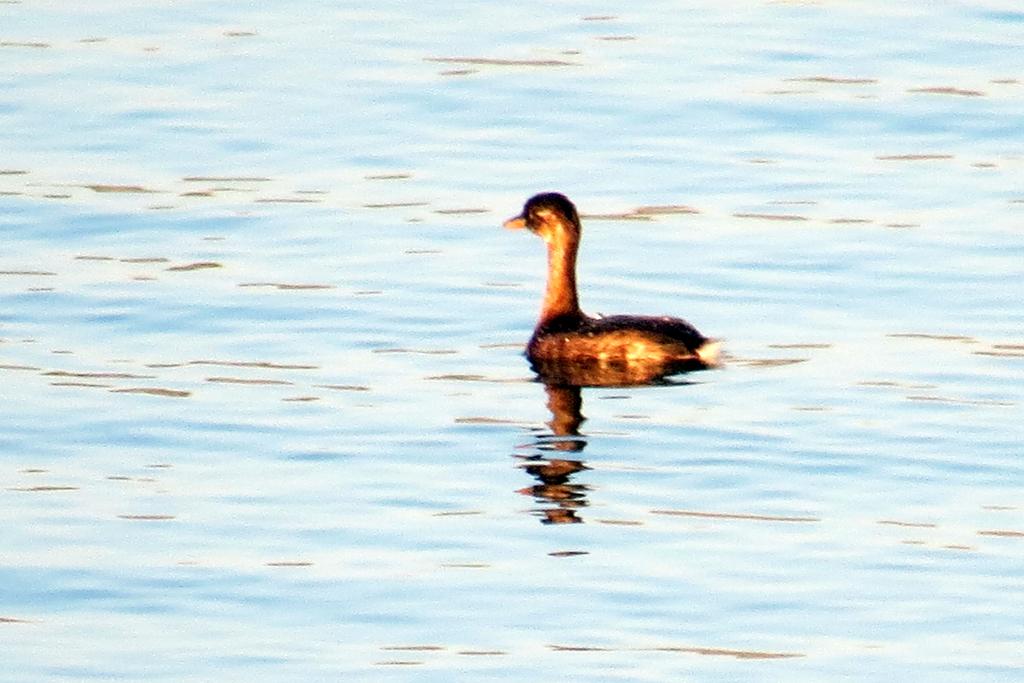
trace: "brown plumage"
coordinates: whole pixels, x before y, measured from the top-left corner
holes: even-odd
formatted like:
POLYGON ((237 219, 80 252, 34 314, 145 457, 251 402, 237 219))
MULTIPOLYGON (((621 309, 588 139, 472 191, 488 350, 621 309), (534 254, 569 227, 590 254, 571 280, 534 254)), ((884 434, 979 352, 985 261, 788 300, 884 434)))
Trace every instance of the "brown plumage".
POLYGON ((527 356, 539 374, 556 377, 564 376, 572 384, 638 384, 653 381, 672 373, 710 367, 718 364, 718 342, 704 336, 686 321, 677 318, 621 315, 595 318, 584 314, 579 307, 575 278, 576 260, 582 227, 575 207, 564 195, 556 193, 537 194, 527 201, 521 214, 505 222, 506 228, 526 228, 543 238, 548 248, 548 279, 539 320, 526 349, 527 356), (570 381, 574 377, 585 379, 592 376, 592 381, 570 381))

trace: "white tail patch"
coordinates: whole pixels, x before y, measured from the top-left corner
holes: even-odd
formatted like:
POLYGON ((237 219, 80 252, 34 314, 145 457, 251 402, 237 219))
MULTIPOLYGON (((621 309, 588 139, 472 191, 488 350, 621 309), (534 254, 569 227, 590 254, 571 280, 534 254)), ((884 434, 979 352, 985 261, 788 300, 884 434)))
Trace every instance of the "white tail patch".
POLYGON ((721 342, 714 340, 708 340, 697 349, 695 353, 699 360, 709 367, 714 367, 720 365, 721 342))

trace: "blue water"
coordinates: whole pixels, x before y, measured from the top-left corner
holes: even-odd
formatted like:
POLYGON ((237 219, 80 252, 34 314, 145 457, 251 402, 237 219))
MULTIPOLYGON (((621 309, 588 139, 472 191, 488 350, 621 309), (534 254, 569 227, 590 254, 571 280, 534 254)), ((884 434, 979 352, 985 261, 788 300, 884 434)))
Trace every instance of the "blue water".
POLYGON ((262 3, 258 9, 213 2, 48 4, 0 2, 0 507, 5 521, 0 568, 3 680, 529 680, 657 681, 670 680, 1015 680, 1023 667, 1024 423, 1024 283, 1021 18, 1014 4, 764 3, 743 8, 710 3, 457 5, 262 3), (585 215, 579 279, 588 312, 678 314, 725 343, 726 367, 667 386, 553 392, 535 379, 520 352, 533 327, 544 276, 543 246, 531 236, 498 228, 539 190, 565 191, 585 215))

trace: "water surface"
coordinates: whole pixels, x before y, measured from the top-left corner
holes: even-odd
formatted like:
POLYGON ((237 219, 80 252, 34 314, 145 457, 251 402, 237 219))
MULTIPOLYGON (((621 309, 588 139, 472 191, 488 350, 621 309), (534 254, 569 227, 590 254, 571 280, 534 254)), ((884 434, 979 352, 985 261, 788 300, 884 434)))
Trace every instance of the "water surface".
POLYGON ((762 3, 744 8, 708 4, 451 6, 262 3, 258 10, 211 2, 62 4, 24 0, 0 6, 0 393, 0 500, 6 525, 0 571, 0 620, 9 680, 507 679, 672 680, 1003 680, 1022 668, 1024 367, 1021 14, 1013 4, 762 3), (727 367, 656 387, 558 389, 537 382, 521 354, 539 303, 544 258, 540 241, 497 227, 539 190, 565 191, 585 214, 579 281, 587 311, 681 315, 726 343, 727 367))

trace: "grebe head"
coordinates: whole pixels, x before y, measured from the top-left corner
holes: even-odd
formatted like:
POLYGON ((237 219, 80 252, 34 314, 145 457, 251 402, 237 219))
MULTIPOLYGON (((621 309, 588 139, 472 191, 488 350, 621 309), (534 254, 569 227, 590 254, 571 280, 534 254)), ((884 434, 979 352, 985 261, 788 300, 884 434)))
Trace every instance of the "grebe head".
POLYGON ((542 193, 531 197, 525 204, 521 214, 506 221, 504 227, 512 229, 526 228, 542 237, 546 242, 550 242, 553 236, 567 232, 578 236, 581 229, 578 215, 575 207, 569 199, 560 193, 542 193))

